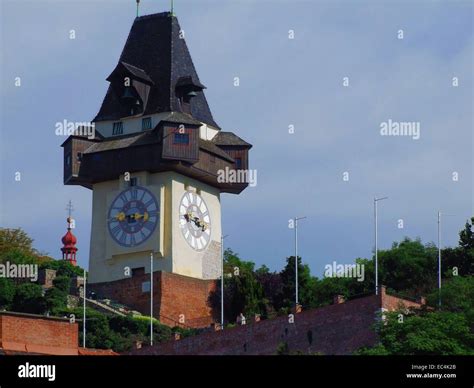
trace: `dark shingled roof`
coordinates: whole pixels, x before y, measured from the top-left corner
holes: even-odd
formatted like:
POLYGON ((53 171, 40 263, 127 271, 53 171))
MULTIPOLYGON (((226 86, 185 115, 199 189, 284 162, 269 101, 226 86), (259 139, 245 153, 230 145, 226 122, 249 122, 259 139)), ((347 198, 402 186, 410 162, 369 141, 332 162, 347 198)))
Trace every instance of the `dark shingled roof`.
POLYGON ((74 138, 79 139, 91 141, 98 142, 102 141, 104 138, 96 129, 95 132, 95 137, 92 139, 89 138, 87 134, 84 133, 85 129, 84 130, 82 126, 81 127, 75 130, 73 134, 68 136, 68 137, 61 145, 62 148, 69 140, 74 138))
POLYGON ((84 151, 85 154, 91 153, 107 151, 111 150, 124 148, 154 143, 160 141, 155 131, 146 131, 142 132, 109 138, 98 143, 93 144, 84 151))
MULTIPOLYGON (((162 112, 175 111, 181 111, 179 100, 176 96, 175 89, 177 82, 184 77, 191 77, 192 83, 197 86, 203 86, 200 81, 184 39, 179 38, 180 28, 177 18, 167 12, 143 16, 135 19, 119 61, 127 67, 130 72, 140 74, 140 78, 148 76, 153 82, 144 115, 162 112)), ((203 90, 196 90, 196 97, 192 98, 191 113, 194 118, 209 125, 219 128, 212 116, 203 90)), ((110 85, 95 121, 120 119, 120 102, 110 85)))
POLYGON ((207 88, 198 80, 196 81, 190 76, 185 76, 179 78, 176 83, 176 87, 185 86, 189 86, 193 87, 194 90, 205 89, 207 88))
MULTIPOLYGON (((87 154, 112 150, 157 143, 161 141, 156 130, 150 130, 142 132, 113 137, 91 145, 83 153, 87 154)), ((214 154, 233 163, 234 159, 228 154, 211 141, 207 141, 199 138, 199 147, 204 150, 214 154)))
POLYGON ((227 132, 219 131, 215 137, 211 140, 217 145, 220 146, 245 146, 250 148, 253 146, 252 145, 248 143, 233 133, 231 132, 227 132))
POLYGON ((200 138, 199 141, 199 147, 222 158, 234 163, 235 161, 231 156, 217 146, 211 141, 204 140, 200 138))
POLYGON ((149 83, 154 84, 153 80, 152 80, 144 70, 129 64, 125 62, 121 61, 120 64, 122 65, 135 76, 139 79, 146 81, 149 83))
POLYGON ((196 120, 190 115, 186 113, 178 112, 170 112, 170 113, 160 120, 161 121, 172 123, 183 124, 194 125, 201 126, 201 122, 197 120, 196 120))

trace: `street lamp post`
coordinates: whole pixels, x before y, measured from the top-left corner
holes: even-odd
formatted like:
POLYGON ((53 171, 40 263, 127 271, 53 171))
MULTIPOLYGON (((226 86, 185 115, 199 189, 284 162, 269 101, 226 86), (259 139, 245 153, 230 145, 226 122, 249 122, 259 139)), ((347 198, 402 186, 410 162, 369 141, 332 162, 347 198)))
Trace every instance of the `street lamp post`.
POLYGON ((298 234, 297 230, 298 226, 298 220, 301 220, 307 218, 306 216, 302 217, 295 217, 294 220, 295 240, 295 309, 297 309, 299 303, 298 284, 298 234))
POLYGON ((224 328, 224 239, 229 236, 227 235, 223 236, 221 236, 221 330, 225 329, 224 328))
POLYGON ((438 280, 438 306, 441 307, 442 302, 441 297, 442 277, 442 273, 441 252, 441 216, 454 216, 454 214, 449 214, 441 213, 441 211, 438 211, 438 221, 437 219, 438 227, 438 280))
POLYGON ((153 346, 153 252, 151 252, 150 255, 150 345, 153 346))
POLYGON ((388 197, 384 197, 380 198, 375 197, 374 200, 374 213, 375 235, 375 294, 378 295, 378 242, 378 211, 377 207, 378 201, 388 199, 388 197))
POLYGON ((438 260, 438 306, 441 307, 441 213, 442 212, 438 211, 438 260))
POLYGON ((87 294, 86 287, 87 278, 86 271, 84 268, 84 275, 83 273, 84 278, 83 293, 83 348, 87 347, 86 346, 86 298, 87 294))

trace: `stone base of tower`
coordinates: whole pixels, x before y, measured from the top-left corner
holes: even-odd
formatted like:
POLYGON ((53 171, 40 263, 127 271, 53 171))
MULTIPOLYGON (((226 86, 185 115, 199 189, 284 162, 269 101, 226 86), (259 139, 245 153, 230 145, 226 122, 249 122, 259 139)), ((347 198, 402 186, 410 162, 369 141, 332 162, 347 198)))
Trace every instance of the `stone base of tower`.
MULTIPOLYGON (((153 315, 162 323, 171 327, 176 326, 195 328, 207 327, 217 320, 215 314, 209 304, 209 298, 212 292, 216 290, 216 280, 204 280, 161 271, 155 271, 153 277, 153 315)), ((150 315, 150 274, 140 270, 135 270, 132 277, 115 281, 89 284, 87 285, 88 291, 93 291, 100 299, 105 298, 114 300, 146 315, 150 315)))

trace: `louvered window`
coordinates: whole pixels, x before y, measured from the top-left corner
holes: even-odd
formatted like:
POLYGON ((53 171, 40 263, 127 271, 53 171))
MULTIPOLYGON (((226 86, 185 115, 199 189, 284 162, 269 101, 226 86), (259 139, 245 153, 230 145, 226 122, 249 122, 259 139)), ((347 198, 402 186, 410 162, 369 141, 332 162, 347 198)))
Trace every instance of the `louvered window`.
POLYGON ((152 128, 152 124, 151 117, 147 117, 142 119, 142 131, 149 130, 152 128))
POLYGON ((113 130, 112 135, 119 135, 123 134, 123 123, 121 122, 117 122, 113 123, 113 130))

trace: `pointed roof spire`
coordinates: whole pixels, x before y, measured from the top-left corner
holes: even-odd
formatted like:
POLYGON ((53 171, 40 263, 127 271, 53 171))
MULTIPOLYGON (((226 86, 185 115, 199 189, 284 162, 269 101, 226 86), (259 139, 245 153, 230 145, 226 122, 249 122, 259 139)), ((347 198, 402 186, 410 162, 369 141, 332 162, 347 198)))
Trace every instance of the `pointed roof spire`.
POLYGON ((125 76, 130 77, 137 82, 145 83, 141 88, 149 88, 143 108, 143 115, 147 115, 162 112, 183 111, 178 96, 182 86, 187 82, 185 92, 192 92, 196 94, 192 101, 191 114, 195 119, 214 127, 220 128, 214 120, 208 105, 203 89, 205 88, 200 81, 183 35, 182 30, 176 17, 168 17, 173 15, 173 11, 141 16, 135 19, 118 62, 129 66, 126 74, 123 66, 118 66, 108 78, 111 83, 105 97, 101 107, 94 121, 117 120, 127 116, 120 101, 120 90, 125 76), (153 82, 146 82, 142 79, 145 75, 153 82), (138 73, 142 75, 140 80, 138 73))

